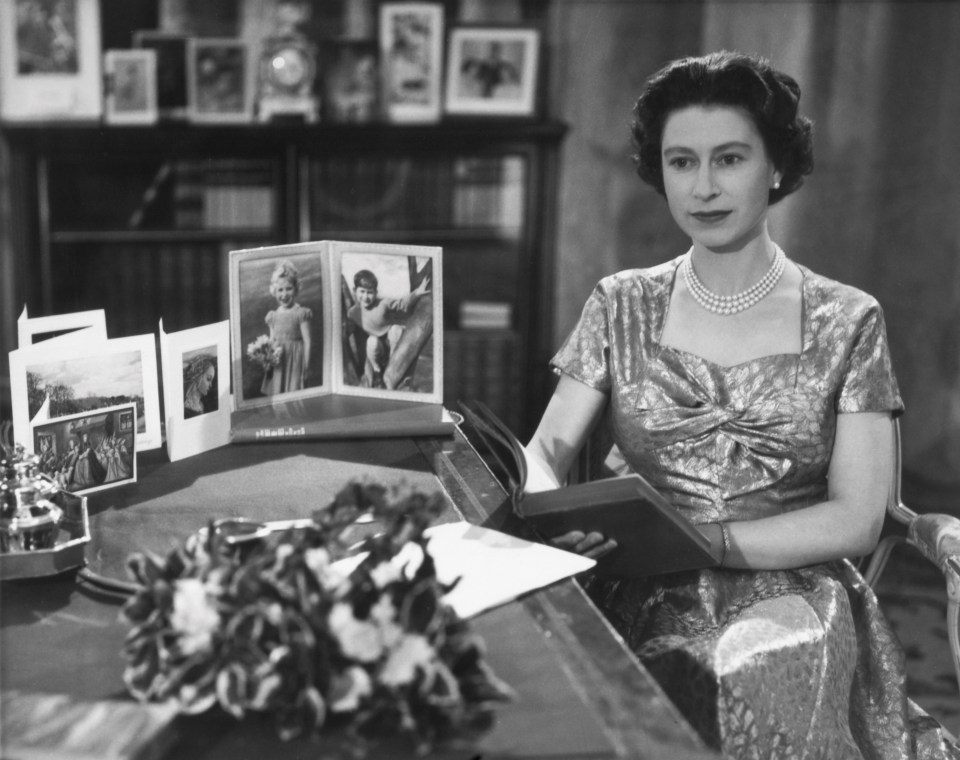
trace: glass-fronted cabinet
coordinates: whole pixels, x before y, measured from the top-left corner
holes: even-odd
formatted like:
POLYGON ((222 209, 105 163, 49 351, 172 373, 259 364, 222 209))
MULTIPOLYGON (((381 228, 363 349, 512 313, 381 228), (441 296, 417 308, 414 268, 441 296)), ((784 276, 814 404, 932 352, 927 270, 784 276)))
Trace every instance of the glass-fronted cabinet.
POLYGON ((565 126, 541 120, 486 120, 423 125, 341 124, 200 127, 176 124, 148 128, 38 126, 5 128, 18 174, 13 184, 34 198, 32 218, 20 220, 20 236, 37 254, 29 257, 28 305, 32 314, 50 314, 104 307, 111 337, 156 331, 161 316, 168 332, 228 318, 227 255, 229 250, 312 240, 353 240, 442 246, 443 252, 444 346, 444 400, 453 409, 459 400, 482 399, 520 433, 528 434, 545 395, 546 361, 551 350, 552 268, 556 161, 565 126))

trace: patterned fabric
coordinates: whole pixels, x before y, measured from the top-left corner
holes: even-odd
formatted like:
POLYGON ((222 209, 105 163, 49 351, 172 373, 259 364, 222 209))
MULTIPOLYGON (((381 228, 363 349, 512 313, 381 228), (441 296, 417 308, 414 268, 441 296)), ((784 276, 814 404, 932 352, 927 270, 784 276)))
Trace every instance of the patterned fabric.
MULTIPOLYGON (((892 369, 881 308, 869 295, 803 269, 801 354, 775 354, 728 367, 659 343, 680 258, 651 269, 626 271, 602 280, 586 303, 580 322, 552 361, 554 368, 610 395, 608 417, 613 439, 631 467, 642 473, 694 523, 745 520, 802 508, 824 499, 837 413, 868 411, 902 412, 903 406, 892 369)), ((871 590, 848 561, 781 571, 702 570, 631 581, 589 580, 587 589, 621 634, 708 743, 734 758, 821 758, 825 760, 960 757, 943 738, 939 725, 905 698, 903 653, 871 590)))

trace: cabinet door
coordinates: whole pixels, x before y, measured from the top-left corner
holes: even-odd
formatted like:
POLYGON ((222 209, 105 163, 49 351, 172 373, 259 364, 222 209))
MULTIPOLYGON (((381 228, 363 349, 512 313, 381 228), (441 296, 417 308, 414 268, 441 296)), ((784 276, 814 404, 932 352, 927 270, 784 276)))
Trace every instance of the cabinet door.
POLYGON ((135 152, 95 156, 53 153, 40 160, 47 239, 43 251, 45 311, 56 313, 104 307, 111 336, 154 332, 162 316, 167 330, 179 330, 227 318, 226 260, 229 249, 257 246, 282 241, 278 221, 279 162, 268 158, 243 159, 230 157, 167 156, 135 152))
POLYGON ((529 274, 534 253, 528 217, 531 157, 529 149, 518 148, 511 150, 482 150, 459 152, 406 151, 318 156, 305 159, 307 218, 302 238, 438 245, 443 247, 444 363, 444 400, 453 409, 459 400, 482 399, 509 424, 519 430, 525 379, 523 366, 525 325, 531 308, 529 274))

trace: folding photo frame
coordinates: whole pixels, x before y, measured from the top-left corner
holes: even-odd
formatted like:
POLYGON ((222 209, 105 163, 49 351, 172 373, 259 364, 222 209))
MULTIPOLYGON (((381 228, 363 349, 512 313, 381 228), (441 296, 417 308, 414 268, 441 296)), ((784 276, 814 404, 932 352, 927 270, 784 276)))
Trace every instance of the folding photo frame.
POLYGON ((106 340, 107 336, 104 309, 94 310, 57 315, 29 318, 26 305, 18 319, 18 348, 24 348, 36 343, 62 336, 81 330, 85 330, 83 336, 85 340, 106 340))
POLYGON ((449 37, 446 69, 444 111, 452 115, 472 115, 516 117, 529 116, 535 114, 540 50, 540 31, 534 28, 462 26, 452 29, 449 37))
POLYGON ((386 120, 397 123, 432 122, 439 120, 442 110, 442 94, 444 15, 443 6, 438 3, 385 2, 380 6, 379 31, 382 106, 386 120))
POLYGON ((107 50, 104 54, 104 122, 115 125, 138 125, 155 123, 158 119, 156 63, 158 54, 153 49, 107 50))
POLYGON ((63 120, 99 120, 102 114, 102 73, 100 11, 100 0, 65 0, 56 3, 49 0, 4 0, 0 5, 0 121, 63 120))
POLYGON ((235 410, 270 405, 276 402, 327 395, 358 396, 438 404, 442 402, 442 250, 438 247, 332 241, 321 241, 230 251, 230 316, 235 410))
POLYGON ((229 443, 231 404, 230 381, 230 333, 228 320, 221 322, 171 333, 165 332, 162 319, 159 325, 159 337, 163 388, 166 446, 169 459, 173 462, 229 443))
POLYGON ((63 489, 79 496, 137 481, 136 403, 129 403, 65 416, 32 424, 30 438, 34 451, 39 457, 38 471, 54 480, 63 489))
POLYGON ((219 123, 248 122, 252 120, 253 108, 249 48, 247 43, 242 40, 233 38, 189 38, 187 47, 188 120, 195 122, 219 123))
MULTIPOLYGON (((98 341, 87 338, 73 340, 67 335, 10 352, 11 393, 14 431, 17 436, 26 436, 29 430, 39 411, 47 404, 50 419, 132 402, 136 404, 137 412, 136 428, 137 450, 157 449, 162 445, 156 348, 156 340, 152 334, 98 341)), ((22 445, 31 446, 30 441, 24 440, 22 445)))

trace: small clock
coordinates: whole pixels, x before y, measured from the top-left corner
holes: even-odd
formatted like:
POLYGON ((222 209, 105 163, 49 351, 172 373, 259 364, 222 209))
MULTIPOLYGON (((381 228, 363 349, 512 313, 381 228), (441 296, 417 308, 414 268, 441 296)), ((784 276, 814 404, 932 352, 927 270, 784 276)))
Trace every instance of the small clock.
POLYGON ((299 39, 266 39, 260 63, 259 117, 261 121, 267 121, 277 116, 290 115, 302 115, 308 122, 317 120, 319 105, 313 89, 317 74, 316 54, 312 45, 299 39))

